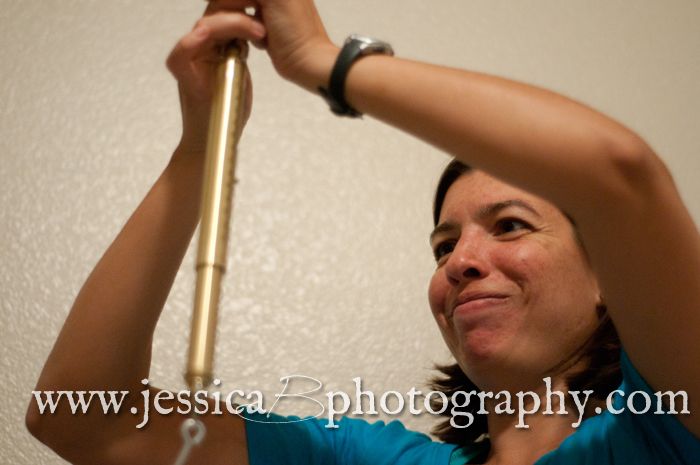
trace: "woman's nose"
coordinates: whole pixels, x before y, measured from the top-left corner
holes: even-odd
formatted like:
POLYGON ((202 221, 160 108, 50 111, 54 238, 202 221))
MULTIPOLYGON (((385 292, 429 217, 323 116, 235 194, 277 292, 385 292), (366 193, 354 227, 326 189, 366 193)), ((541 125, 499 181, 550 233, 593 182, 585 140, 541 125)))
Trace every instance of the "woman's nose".
POLYGON ((451 284, 456 285, 466 280, 472 280, 484 278, 488 275, 489 271, 488 263, 485 256, 485 250, 484 245, 473 239, 471 240, 461 240, 456 244, 445 265, 446 274, 451 284))

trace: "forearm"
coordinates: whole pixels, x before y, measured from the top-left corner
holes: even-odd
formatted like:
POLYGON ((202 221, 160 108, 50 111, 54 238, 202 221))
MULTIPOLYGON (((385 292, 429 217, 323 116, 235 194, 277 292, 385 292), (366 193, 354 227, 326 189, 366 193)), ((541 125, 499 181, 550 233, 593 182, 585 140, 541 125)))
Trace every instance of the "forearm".
MULTIPOLYGON (((346 84, 346 98, 353 107, 424 140, 465 162, 553 200, 567 210, 580 210, 581 194, 591 195, 591 185, 612 189, 623 189, 636 165, 652 152, 634 133, 602 114, 556 93, 498 77, 377 55, 359 59, 350 70, 346 84)), ((329 46, 304 68, 306 75, 299 77, 297 82, 312 92, 326 83, 337 49, 329 46)))
MULTIPOLYGON (((161 311, 198 221, 202 171, 202 157, 176 153, 169 164, 95 267, 77 297, 43 370, 37 385, 37 390, 141 390, 140 380, 148 376, 152 335, 161 311)), ((37 416, 36 406, 31 405, 29 418, 37 416)), ((57 416, 52 414, 52 421, 56 422, 57 416)), ((75 422, 76 417, 66 419, 75 422)))

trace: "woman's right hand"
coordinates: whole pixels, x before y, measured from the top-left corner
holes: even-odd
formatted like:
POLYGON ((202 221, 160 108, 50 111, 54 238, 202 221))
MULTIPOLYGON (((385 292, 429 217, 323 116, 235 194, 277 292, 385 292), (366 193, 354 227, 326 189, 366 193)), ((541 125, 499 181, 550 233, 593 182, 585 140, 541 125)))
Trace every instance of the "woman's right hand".
MULTIPOLYGON (((312 92, 317 92, 319 86, 327 86, 331 71, 340 49, 332 43, 316 8, 313 0, 258 0, 257 16, 262 18, 267 29, 267 35, 264 44, 275 68, 282 77, 303 87, 312 92)), ((215 0, 223 3, 231 0, 215 0)))
MULTIPOLYGON (((166 63, 168 68, 177 80, 181 106, 183 130, 179 149, 189 153, 205 153, 212 96, 216 70, 222 59, 222 50, 225 45, 236 39, 247 41, 262 41, 266 33, 265 28, 261 21, 245 13, 244 8, 256 5, 252 0, 228 0, 224 2, 217 1, 209 3, 202 18, 197 21, 193 29, 179 40, 171 52, 166 63)), ((248 119, 252 105, 252 85, 249 74, 246 70, 246 88, 244 116, 244 123, 248 119)))

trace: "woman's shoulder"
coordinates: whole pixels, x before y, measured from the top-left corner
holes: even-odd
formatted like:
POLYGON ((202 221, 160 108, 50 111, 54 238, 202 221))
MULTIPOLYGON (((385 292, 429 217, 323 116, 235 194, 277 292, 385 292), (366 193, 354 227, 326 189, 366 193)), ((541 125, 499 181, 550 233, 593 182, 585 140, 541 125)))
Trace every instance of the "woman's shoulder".
POLYGON ((654 465, 696 465, 700 460, 700 439, 694 436, 678 419, 678 415, 687 410, 687 396, 684 404, 684 393, 659 392, 654 390, 639 373, 623 351, 621 355, 622 385, 608 396, 605 407, 599 414, 584 421, 577 431, 564 440, 558 448, 542 457, 535 465, 586 465, 590 464, 603 465, 621 464, 654 465))

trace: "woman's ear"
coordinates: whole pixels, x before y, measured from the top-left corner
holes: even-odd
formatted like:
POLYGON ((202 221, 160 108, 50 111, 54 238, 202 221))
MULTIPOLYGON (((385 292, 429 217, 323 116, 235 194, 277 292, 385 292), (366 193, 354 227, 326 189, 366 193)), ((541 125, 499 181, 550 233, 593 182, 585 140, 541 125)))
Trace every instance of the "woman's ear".
POLYGON ((601 318, 607 313, 607 308, 603 295, 599 293, 598 298, 596 305, 596 309, 598 317, 601 318))

